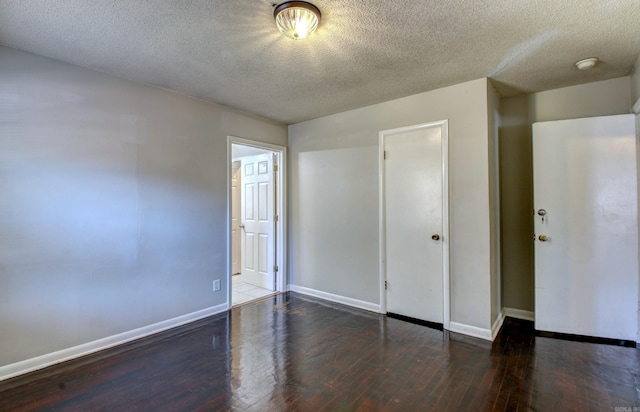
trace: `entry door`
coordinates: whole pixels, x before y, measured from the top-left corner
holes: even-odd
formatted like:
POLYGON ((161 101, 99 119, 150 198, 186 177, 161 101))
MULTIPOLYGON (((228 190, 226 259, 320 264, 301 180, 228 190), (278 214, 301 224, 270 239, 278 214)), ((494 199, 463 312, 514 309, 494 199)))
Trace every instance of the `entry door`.
POLYGON ((231 210, 232 252, 232 274, 237 274, 241 273, 241 199, 241 161, 233 161, 232 166, 232 172, 231 187, 232 191, 231 196, 231 210))
POLYGON ((387 312, 436 323, 443 324, 443 129, 442 123, 431 126, 420 126, 382 133, 385 156, 384 165, 384 183, 386 294, 387 312))
POLYGON ((533 124, 535 252, 535 326, 538 330, 626 340, 636 340, 638 301, 638 251, 635 123, 632 115, 623 115, 538 123, 533 124))
POLYGON ((274 225, 273 221, 274 213, 273 158, 271 153, 241 158, 242 166, 242 221, 243 227, 242 246, 242 281, 270 290, 275 290, 274 265, 274 225))

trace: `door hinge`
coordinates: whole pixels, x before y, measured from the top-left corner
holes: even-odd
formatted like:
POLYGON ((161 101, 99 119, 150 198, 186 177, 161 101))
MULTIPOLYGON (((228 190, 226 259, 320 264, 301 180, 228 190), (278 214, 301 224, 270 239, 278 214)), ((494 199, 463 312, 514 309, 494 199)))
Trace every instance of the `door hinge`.
POLYGON ((387 153, 386 149, 383 153, 383 159, 386 160, 387 158, 387 153))
POLYGON ((275 164, 273 166, 273 171, 276 172, 278 171, 278 166, 279 165, 275 164))
POLYGON ((274 273, 279 271, 279 269, 277 265, 276 265, 273 267, 274 273))
POLYGON ((277 222, 279 221, 279 217, 278 215, 274 215, 274 221, 277 222))
POLYGON ((388 283, 385 279, 384 284, 384 288, 386 291, 388 287, 388 283))

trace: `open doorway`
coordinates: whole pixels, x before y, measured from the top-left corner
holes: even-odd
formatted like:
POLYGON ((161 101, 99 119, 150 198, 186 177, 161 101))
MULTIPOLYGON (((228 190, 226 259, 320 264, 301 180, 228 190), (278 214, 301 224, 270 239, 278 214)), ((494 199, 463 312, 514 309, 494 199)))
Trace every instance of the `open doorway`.
POLYGON ((229 214, 229 262, 228 297, 231 307, 265 297, 285 290, 284 256, 285 188, 284 174, 285 147, 273 145, 228 136, 228 159, 229 181, 228 206, 229 214))

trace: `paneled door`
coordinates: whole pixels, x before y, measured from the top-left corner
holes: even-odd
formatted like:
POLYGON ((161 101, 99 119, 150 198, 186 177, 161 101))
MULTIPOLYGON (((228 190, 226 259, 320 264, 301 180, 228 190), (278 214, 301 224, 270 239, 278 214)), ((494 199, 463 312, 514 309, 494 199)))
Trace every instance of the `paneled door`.
POLYGON ((241 161, 237 160, 232 163, 231 196, 231 227, 232 257, 232 274, 237 274, 241 273, 241 218, 242 203, 241 200, 241 177, 242 173, 241 168, 241 161))
POLYGON ((444 279, 443 242, 446 241, 443 221, 444 187, 443 135, 446 131, 446 122, 430 124, 382 132, 381 136, 384 153, 383 167, 384 251, 384 264, 386 275, 386 309, 388 313, 435 323, 442 324, 444 313, 444 279))
POLYGON ((271 152, 254 156, 241 157, 242 169, 242 234, 242 281, 270 290, 275 290, 274 263, 274 213, 273 156, 271 152))
POLYGON ((537 123, 533 125, 535 262, 535 326, 538 330, 579 335, 635 341, 638 327, 638 250, 636 152, 635 124, 632 114, 537 123))

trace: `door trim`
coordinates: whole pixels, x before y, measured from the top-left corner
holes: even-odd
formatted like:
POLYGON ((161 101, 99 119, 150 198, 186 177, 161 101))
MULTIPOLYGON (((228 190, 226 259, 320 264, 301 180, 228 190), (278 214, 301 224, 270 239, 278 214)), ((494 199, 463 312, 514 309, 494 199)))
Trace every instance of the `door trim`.
POLYGON ((286 160, 287 156, 287 148, 283 146, 227 135, 227 210, 226 225, 227 247, 226 268, 227 290, 227 307, 232 308, 232 291, 231 270, 232 254, 231 244, 231 191, 232 155, 232 145, 242 145, 275 152, 278 164, 278 173, 274 180, 276 184, 275 205, 275 213, 279 216, 275 226, 276 230, 275 248, 276 252, 275 263, 278 267, 278 271, 275 275, 276 283, 276 292, 285 292, 288 278, 287 263, 287 178, 286 160))
POLYGON ((449 331, 450 325, 450 278, 449 255, 450 242, 449 233, 449 180, 448 167, 449 163, 448 148, 448 120, 444 120, 387 130, 379 132, 379 247, 380 313, 385 314, 387 308, 385 284, 386 278, 386 212, 385 207, 386 203, 385 188, 385 161, 384 157, 385 145, 385 137, 396 134, 436 127, 440 127, 442 132, 441 152, 442 160, 442 218, 443 230, 442 234, 443 254, 442 258, 443 300, 443 328, 449 331))

